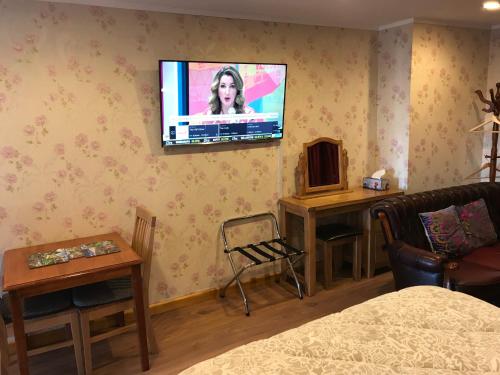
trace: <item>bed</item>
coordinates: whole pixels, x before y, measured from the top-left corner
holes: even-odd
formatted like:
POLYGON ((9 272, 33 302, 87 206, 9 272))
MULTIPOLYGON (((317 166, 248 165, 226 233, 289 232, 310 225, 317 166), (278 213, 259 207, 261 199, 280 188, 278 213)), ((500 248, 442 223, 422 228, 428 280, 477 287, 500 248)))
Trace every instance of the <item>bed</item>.
POLYGON ((182 372, 183 375, 206 374, 220 375, 229 374, 305 374, 460 374, 500 374, 500 309, 485 302, 465 294, 434 286, 416 286, 380 296, 331 315, 313 321, 269 338, 238 347, 216 357, 197 364, 182 372))

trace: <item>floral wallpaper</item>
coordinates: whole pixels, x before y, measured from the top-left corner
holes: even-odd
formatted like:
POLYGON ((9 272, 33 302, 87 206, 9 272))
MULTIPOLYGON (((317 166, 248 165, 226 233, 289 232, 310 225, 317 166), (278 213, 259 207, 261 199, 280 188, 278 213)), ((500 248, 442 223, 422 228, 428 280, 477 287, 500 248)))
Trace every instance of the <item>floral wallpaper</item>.
MULTIPOLYGON (((368 90, 372 67, 374 32, 136 11, 30 1, 0 0, 0 250, 117 230, 130 241, 135 207, 141 205, 151 210, 158 218, 150 287, 151 303, 222 285, 231 275, 220 237, 220 223, 227 218, 265 211, 277 211, 278 197, 295 193, 294 170, 303 143, 321 135, 342 139, 350 155, 349 178, 351 185, 358 185, 365 172, 368 156, 367 128, 375 125, 367 121, 375 92, 368 90), (244 61, 288 63, 284 140, 279 143, 182 149, 164 151, 160 146, 160 118, 157 63, 160 58, 223 61, 244 61)), ((252 236, 256 236, 262 228, 256 227, 252 236)), ((237 232, 232 239, 244 236, 237 232)))
POLYGON ((376 156, 373 160, 375 164, 372 169, 381 168, 386 168, 386 178, 389 178, 392 186, 407 190, 408 184, 408 152, 410 119, 409 115, 410 101, 410 89, 412 45, 412 36, 413 24, 383 30, 378 33, 377 47, 378 63, 377 116, 377 133, 371 142, 376 156))
MULTIPOLYGON (((489 100, 489 93, 487 93, 490 88, 494 88, 496 90, 495 84, 500 81, 500 29, 498 28, 491 31, 490 48, 488 75, 488 83, 486 88, 482 90, 487 99, 489 100)), ((483 151, 482 155, 490 155, 491 151, 491 146, 492 134, 485 132, 483 136, 483 151)), ((483 180, 488 180, 489 176, 489 169, 485 169, 482 173, 483 180)), ((487 107, 476 98, 476 102, 479 109, 485 108, 487 107)), ((481 133, 474 133, 474 136, 481 137, 481 133)), ((491 125, 484 129, 492 130, 491 125)), ((485 163, 489 161, 483 158, 482 162, 485 163)), ((487 114, 480 112, 486 117, 487 114)))
POLYGON ((319 137, 329 137, 343 140, 343 144, 348 153, 349 162, 348 171, 349 186, 361 186, 362 177, 366 175, 372 146, 368 135, 376 126, 374 114, 376 89, 371 82, 376 75, 376 52, 375 47, 376 33, 367 31, 293 25, 286 36, 296 43, 292 53, 292 60, 287 60, 289 64, 289 85, 287 89, 287 96, 285 121, 288 127, 281 148, 282 177, 283 195, 290 195, 296 193, 295 176, 295 168, 304 143, 319 137))
POLYGON ((478 100, 473 91, 484 88, 487 80, 490 31, 421 24, 415 24, 413 30, 412 64, 411 71, 411 105, 409 146, 408 185, 410 191, 419 191, 475 181, 464 179, 471 173, 479 169, 482 161, 482 138, 467 131, 479 122, 483 116, 477 106, 478 100))
POLYGON ((496 28, 491 31, 490 46, 489 66, 488 73, 488 88, 493 88, 497 82, 500 82, 500 28, 496 28))
MULTIPOLYGON (((462 182, 463 174, 480 163, 481 140, 465 133, 477 120, 470 92, 486 84, 489 32, 422 25, 405 26, 381 32, 239 20, 61 4, 29 0, 0 0, 0 250, 107 232, 116 231, 130 241, 136 205, 145 206, 158 217, 150 285, 151 302, 162 301, 223 285, 232 276, 220 235, 220 225, 224 219, 266 211, 276 212, 278 198, 295 193, 295 169, 302 144, 322 135, 343 140, 349 155, 349 186, 360 186, 362 177, 381 167, 389 169, 402 186, 414 191, 462 182), (163 150, 160 146, 160 115, 158 87, 158 62, 161 58, 196 60, 288 63, 284 140, 280 142, 256 145, 231 145, 163 150)), ((229 236, 231 241, 255 240, 270 228, 260 224, 251 228, 233 229, 229 236)), ((252 276, 277 271, 267 268, 252 276)))

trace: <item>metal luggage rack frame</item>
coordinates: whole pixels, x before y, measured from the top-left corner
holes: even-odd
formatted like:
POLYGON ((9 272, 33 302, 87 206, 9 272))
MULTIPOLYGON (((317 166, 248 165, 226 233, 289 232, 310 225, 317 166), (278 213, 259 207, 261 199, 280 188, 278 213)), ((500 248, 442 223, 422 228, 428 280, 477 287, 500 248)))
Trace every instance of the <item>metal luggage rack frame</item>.
POLYGON ((234 274, 233 278, 220 291, 220 297, 225 297, 226 290, 235 280, 243 300, 246 316, 250 315, 250 311, 248 301, 241 283, 240 277, 245 270, 258 265, 280 261, 286 262, 287 267, 281 271, 282 273, 290 271, 295 282, 299 298, 302 299, 303 295, 300 284, 293 268, 293 264, 297 261, 304 255, 304 251, 296 248, 286 243, 285 239, 281 237, 276 217, 272 212, 258 214, 233 218, 223 222, 221 226, 221 232, 224 244, 224 251, 227 255, 234 274), (252 221, 263 220, 267 218, 271 219, 277 237, 270 240, 249 244, 242 246, 229 247, 226 235, 226 228, 229 226, 240 225, 252 221), (250 260, 250 263, 245 264, 238 270, 232 255, 235 251, 250 260), (278 244, 281 248, 280 250, 271 244, 278 244))

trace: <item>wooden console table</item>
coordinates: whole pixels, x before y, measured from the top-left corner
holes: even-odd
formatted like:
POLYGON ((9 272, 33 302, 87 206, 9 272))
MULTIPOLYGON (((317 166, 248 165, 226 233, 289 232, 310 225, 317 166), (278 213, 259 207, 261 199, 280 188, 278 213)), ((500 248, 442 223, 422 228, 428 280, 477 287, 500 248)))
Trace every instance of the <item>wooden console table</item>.
POLYGON ((290 214, 303 218, 305 260, 304 275, 306 286, 306 293, 309 297, 315 294, 316 286, 316 230, 317 218, 336 215, 346 213, 359 212, 362 216, 363 226, 366 239, 366 253, 368 258, 367 267, 367 273, 368 277, 372 277, 374 272, 375 264, 375 249, 373 227, 374 220, 370 217, 369 208, 374 202, 393 196, 402 195, 404 191, 393 189, 382 191, 377 191, 360 188, 357 188, 349 192, 326 196, 303 199, 299 199, 292 197, 286 197, 279 200, 279 205, 280 225, 282 234, 287 238, 291 234, 286 231, 290 228, 289 222, 290 214))

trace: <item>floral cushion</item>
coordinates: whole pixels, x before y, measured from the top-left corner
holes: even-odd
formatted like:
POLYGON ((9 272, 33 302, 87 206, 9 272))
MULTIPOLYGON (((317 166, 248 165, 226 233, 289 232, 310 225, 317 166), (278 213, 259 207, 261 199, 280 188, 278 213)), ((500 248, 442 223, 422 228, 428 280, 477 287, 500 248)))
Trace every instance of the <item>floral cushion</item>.
POLYGON ((438 211, 422 213, 418 213, 423 225, 432 250, 433 252, 447 255, 453 257, 466 253, 468 249, 468 245, 466 240, 466 236, 454 205, 438 211))
POLYGON ((489 245, 497 241, 497 235, 486 206, 484 199, 479 199, 463 206, 457 206, 456 209, 464 231, 468 243, 468 247, 472 248, 476 248, 489 245))

